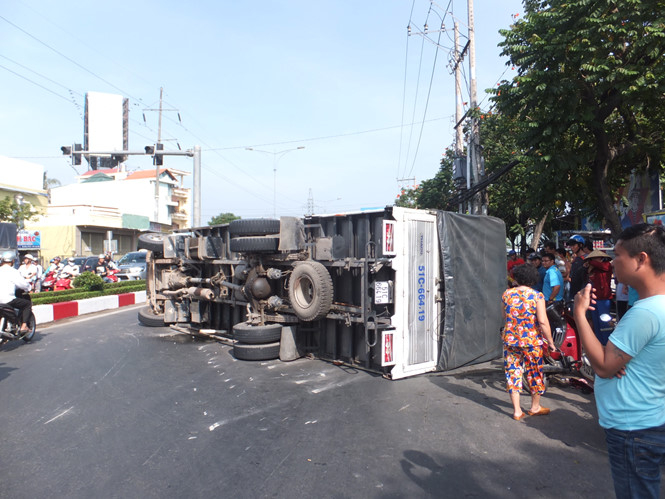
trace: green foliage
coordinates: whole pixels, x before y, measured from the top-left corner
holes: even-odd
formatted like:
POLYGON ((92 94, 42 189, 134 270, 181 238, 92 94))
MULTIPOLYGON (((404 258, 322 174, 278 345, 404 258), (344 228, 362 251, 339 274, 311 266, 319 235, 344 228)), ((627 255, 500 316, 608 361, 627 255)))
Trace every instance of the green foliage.
POLYGON ((660 166, 665 146, 664 126, 665 122, 665 57, 661 48, 665 42, 665 11, 660 0, 626 0, 620 3, 608 0, 527 0, 525 4, 526 16, 503 32, 504 40, 500 45, 518 72, 512 81, 504 81, 494 91, 493 99, 501 115, 512 122, 513 128, 506 131, 522 151, 529 151, 529 188, 524 199, 526 205, 537 207, 540 198, 542 212, 564 199, 580 210, 605 220, 615 234, 620 230, 620 222, 613 207, 615 190, 626 182, 631 169, 660 166))
POLYGON ((9 222, 14 223, 18 226, 21 221, 27 221, 34 220, 39 214, 38 210, 33 209, 30 203, 25 202, 19 205, 13 197, 7 197, 0 200, 0 222, 9 222))
POLYGON ((91 272, 83 272, 83 273, 75 277, 73 283, 73 287, 79 290, 93 291, 102 290, 104 282, 101 277, 91 272))
POLYGON ((143 279, 136 281, 124 281, 116 283, 110 283, 104 284, 102 290, 93 291, 89 291, 81 289, 74 289, 36 293, 31 295, 33 305, 37 305, 64 302, 101 296, 120 294, 145 290, 147 285, 143 279))
POLYGON ((237 216, 229 212, 221 213, 211 218, 208 222, 209 226, 222 224, 226 224, 234 220, 242 218, 239 216, 237 216))

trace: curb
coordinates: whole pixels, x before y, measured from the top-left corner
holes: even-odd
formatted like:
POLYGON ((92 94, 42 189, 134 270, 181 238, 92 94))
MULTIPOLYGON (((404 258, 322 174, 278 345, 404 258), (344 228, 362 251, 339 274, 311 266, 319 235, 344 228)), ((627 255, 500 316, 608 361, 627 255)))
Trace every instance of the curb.
POLYGON ((87 314, 146 302, 146 291, 139 291, 121 294, 104 296, 80 300, 44 305, 34 305, 32 309, 36 319, 37 325, 41 325, 63 319, 87 314))

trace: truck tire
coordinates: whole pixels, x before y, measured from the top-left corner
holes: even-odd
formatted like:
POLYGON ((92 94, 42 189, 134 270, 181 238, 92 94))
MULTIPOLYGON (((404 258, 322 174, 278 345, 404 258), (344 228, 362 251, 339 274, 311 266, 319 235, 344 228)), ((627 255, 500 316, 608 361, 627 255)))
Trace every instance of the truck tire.
POLYGON ((231 237, 240 236, 262 236, 266 235, 279 234, 280 230, 280 220, 272 219, 238 219, 230 222, 228 231, 231 237))
POLYGON ((281 338, 282 327, 281 324, 267 324, 262 326, 243 323, 238 323, 233 328, 234 338, 239 342, 245 344, 263 344, 279 342, 281 338))
POLYGON ((137 249, 145 249, 157 254, 157 253, 162 254, 163 252, 163 243, 167 236, 167 234, 157 233, 146 233, 138 235, 137 249))
POLYGON ((145 326, 152 327, 161 327, 165 326, 164 317, 163 315, 156 315, 150 306, 142 307, 138 312, 138 319, 141 324, 145 326))
POLYGON ((245 253, 262 253, 277 252, 279 245, 279 237, 237 237, 230 240, 230 249, 232 252, 245 253))
POLYGON ((333 284, 331 276, 325 266, 315 261, 305 261, 296 265, 290 277, 288 293, 292 308, 299 319, 307 322, 318 320, 326 316, 331 307, 333 299, 333 284))
POLYGON ((280 342, 272 342, 274 343, 262 344, 248 344, 238 343, 234 344, 233 353, 234 357, 239 360, 271 360, 279 358, 280 342))

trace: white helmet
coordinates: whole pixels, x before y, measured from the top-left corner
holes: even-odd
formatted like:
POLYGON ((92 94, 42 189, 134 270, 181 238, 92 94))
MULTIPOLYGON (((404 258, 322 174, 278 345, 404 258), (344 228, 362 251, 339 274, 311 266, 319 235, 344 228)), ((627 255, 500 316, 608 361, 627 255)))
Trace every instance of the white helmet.
POLYGON ((2 262, 13 262, 16 256, 16 254, 14 250, 6 250, 2 252, 1 258, 2 262))

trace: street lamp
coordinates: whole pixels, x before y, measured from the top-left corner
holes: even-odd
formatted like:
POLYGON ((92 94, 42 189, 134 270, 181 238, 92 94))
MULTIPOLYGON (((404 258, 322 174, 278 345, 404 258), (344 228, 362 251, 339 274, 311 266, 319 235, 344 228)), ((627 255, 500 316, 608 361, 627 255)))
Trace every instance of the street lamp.
POLYGON ((279 160, 285 155, 290 152, 298 150, 305 149, 305 146, 300 146, 295 148, 278 151, 269 151, 248 147, 244 149, 251 151, 259 152, 273 155, 273 170, 274 182, 273 203, 273 218, 277 218, 276 213, 277 180, 276 179, 277 164, 279 160))

